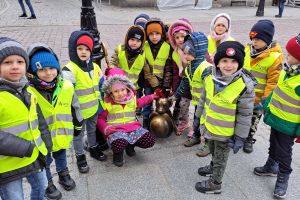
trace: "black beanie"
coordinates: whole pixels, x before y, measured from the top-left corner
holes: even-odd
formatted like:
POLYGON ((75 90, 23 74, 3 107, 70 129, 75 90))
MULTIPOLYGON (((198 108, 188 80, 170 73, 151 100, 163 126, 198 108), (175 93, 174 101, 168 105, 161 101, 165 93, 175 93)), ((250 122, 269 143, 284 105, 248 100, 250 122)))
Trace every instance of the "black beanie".
POLYGON ((245 54, 244 49, 245 47, 240 43, 236 41, 226 41, 222 43, 217 47, 216 55, 215 53, 214 60, 215 66, 217 66, 219 62, 222 58, 231 58, 237 60, 238 64, 238 69, 242 68, 244 64, 244 60, 245 54))
POLYGON ((127 33, 127 37, 126 41, 127 43, 129 39, 133 38, 138 39, 142 41, 142 43, 144 42, 145 34, 144 29, 143 31, 142 27, 138 26, 131 26, 128 31, 127 33))
POLYGON ((268 44, 266 45, 270 45, 272 43, 274 34, 275 31, 273 22, 270 20, 259 20, 252 28, 249 35, 251 40, 254 38, 257 38, 262 40, 268 44))

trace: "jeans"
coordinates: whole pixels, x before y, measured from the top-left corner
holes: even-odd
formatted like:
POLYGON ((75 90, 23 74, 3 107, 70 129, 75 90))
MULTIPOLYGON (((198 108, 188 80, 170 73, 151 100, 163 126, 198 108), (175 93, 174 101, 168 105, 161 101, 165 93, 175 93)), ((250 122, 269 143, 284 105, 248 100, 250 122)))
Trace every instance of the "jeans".
MULTIPOLYGON (((33 200, 43 200, 44 198, 45 191, 47 187, 47 180, 45 170, 41 171, 33 174, 26 177, 28 181, 31 186, 31 190, 30 199, 33 200)), ((18 180, 13 181, 3 185, 0 185, 0 197, 4 200, 24 200, 23 188, 22 183, 22 179, 18 179, 18 180)))
POLYGON ((83 136, 86 130, 87 134, 87 136, 88 146, 91 147, 98 145, 98 143, 96 140, 96 127, 98 115, 96 114, 91 117, 87 119, 84 120, 84 122, 82 130, 80 134, 80 135, 77 136, 73 138, 73 142, 74 148, 76 155, 80 155, 84 154, 83 141, 83 136))
MULTIPOLYGON (((143 117, 143 119, 149 119, 150 114, 152 110, 152 104, 153 103, 149 104, 143 107, 142 113, 143 117)), ((145 96, 148 95, 153 94, 154 92, 152 88, 150 87, 144 87, 144 92, 145 96)))
POLYGON ((52 180, 52 174, 51 176, 50 166, 53 161, 53 157, 54 158, 56 167, 56 172, 58 173, 64 171, 66 168, 67 170, 67 164, 66 151, 67 150, 63 149, 56 152, 48 153, 47 158, 47 159, 46 173, 48 181, 52 180))
POLYGON ((284 9, 285 0, 279 0, 278 2, 279 14, 281 17, 284 9))
MULTIPOLYGON (((25 0, 26 3, 31 13, 31 15, 35 15, 33 8, 31 4, 30 0, 25 0)), ((24 0, 18 0, 19 3, 21 7, 23 13, 25 14, 26 12, 25 7, 23 1, 24 0)))

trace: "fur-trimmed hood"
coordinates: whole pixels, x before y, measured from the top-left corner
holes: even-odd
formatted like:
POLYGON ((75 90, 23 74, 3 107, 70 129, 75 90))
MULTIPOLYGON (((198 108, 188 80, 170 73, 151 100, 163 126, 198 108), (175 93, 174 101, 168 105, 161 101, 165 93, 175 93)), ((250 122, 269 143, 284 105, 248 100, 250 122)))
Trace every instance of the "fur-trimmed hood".
POLYGON ((214 26, 217 19, 217 18, 222 17, 224 17, 228 19, 228 30, 227 32, 228 38, 231 34, 231 20, 230 16, 226 13, 219 13, 221 14, 217 14, 213 19, 211 22, 210 27, 210 34, 211 36, 213 31, 214 33, 214 26))
POLYGON ((193 28, 191 24, 188 20, 184 19, 180 19, 176 20, 174 23, 173 22, 169 28, 168 33, 169 42, 173 49, 177 49, 177 48, 174 36, 172 35, 173 29, 179 26, 183 26, 187 28, 189 30, 188 33, 188 34, 192 32, 193 32, 193 28))
POLYGON ((102 88, 102 90, 107 96, 110 95, 111 91, 111 87, 113 83, 118 82, 123 83, 128 88, 133 91, 135 91, 135 87, 132 81, 131 81, 125 76, 117 75, 115 75, 108 78, 108 79, 104 81, 102 88))

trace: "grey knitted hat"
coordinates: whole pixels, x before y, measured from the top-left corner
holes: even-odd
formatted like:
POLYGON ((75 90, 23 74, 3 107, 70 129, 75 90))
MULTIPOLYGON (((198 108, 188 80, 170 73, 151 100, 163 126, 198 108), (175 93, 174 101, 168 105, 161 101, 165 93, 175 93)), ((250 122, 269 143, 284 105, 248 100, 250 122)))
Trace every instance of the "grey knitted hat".
POLYGON ((23 47, 20 43, 12 39, 5 37, 0 37, 0 64, 6 58, 11 55, 18 55, 24 58, 26 63, 26 69, 28 69, 29 63, 29 58, 27 53, 23 47))

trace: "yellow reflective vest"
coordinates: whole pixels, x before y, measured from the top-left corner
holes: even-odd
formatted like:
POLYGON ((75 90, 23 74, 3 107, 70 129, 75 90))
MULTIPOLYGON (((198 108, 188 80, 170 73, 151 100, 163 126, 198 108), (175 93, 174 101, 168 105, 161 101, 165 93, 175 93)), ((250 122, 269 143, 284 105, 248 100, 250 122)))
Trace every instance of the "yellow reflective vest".
POLYGON ((122 45, 120 45, 119 44, 118 49, 119 67, 125 71, 128 77, 135 85, 138 90, 137 80, 138 82, 139 75, 141 72, 144 66, 145 62, 145 53, 141 54, 139 54, 132 65, 130 69, 129 70, 128 62, 126 56, 125 50, 122 49, 122 45))
MULTIPOLYGON (((0 131, 7 132, 16 136, 32 142, 35 146, 31 157, 24 157, 22 158, 18 157, 6 156, 0 155, 0 173, 4 173, 28 166, 29 165, 36 161, 37 157, 38 159, 39 152, 46 156, 47 154, 47 149, 41 137, 41 134, 38 128, 38 117, 36 108, 37 102, 36 97, 29 87, 27 90, 31 95, 31 104, 29 110, 26 106, 20 99, 6 91, 0 91, 0 102, 1 100, 0 109, 0 131)), ((17 148, 16 146, 11 148, 17 148)))
POLYGON ((53 145, 52 148, 53 153, 62 149, 68 149, 73 138, 74 128, 72 115, 71 110, 72 99, 74 94, 74 88, 72 83, 67 80, 63 80, 63 84, 55 105, 53 105, 46 99, 34 88, 32 88, 33 92, 36 94, 38 103, 44 116, 50 131, 53 145))
POLYGON ((155 60, 154 59, 150 46, 148 42, 145 42, 144 48, 145 54, 146 59, 153 70, 153 74, 162 79, 164 74, 164 68, 166 64, 166 62, 168 58, 170 49, 170 45, 164 41, 160 48, 155 60))
POLYGON ((173 51, 172 56, 173 61, 176 63, 177 67, 183 66, 182 65, 181 60, 179 53, 177 51, 173 51))
POLYGON ((90 118, 91 117, 96 114, 100 101, 99 83, 101 78, 101 70, 99 66, 95 63, 93 63, 94 70, 93 71, 93 77, 91 77, 73 62, 71 60, 67 65, 63 66, 68 68, 74 75, 76 79, 75 90, 75 92, 78 97, 79 102, 81 111, 84 119, 90 118))
MULTIPOLYGON (((215 38, 214 40, 210 35, 207 37, 208 41, 208 51, 209 55, 214 55, 217 49, 217 46, 215 38)), ((230 37, 225 41, 234 41, 235 39, 231 37, 230 37)))
POLYGON ((108 111, 107 122, 109 125, 118 125, 125 124, 136 121, 136 114, 135 112, 137 107, 136 98, 135 96, 132 101, 129 103, 125 104, 124 108, 122 105, 118 104, 112 104, 108 102, 104 101, 103 106, 104 104, 104 109, 106 109, 108 111))
POLYGON ((217 94, 214 94, 214 85, 212 75, 209 75, 205 80, 206 101, 205 104, 206 114, 204 118, 204 122, 205 126, 210 133, 217 135, 229 137, 233 135, 235 126, 236 116, 236 111, 237 107, 236 100, 240 95, 246 86, 242 78, 237 79, 237 80, 230 84, 217 94))
POLYGON ((193 105, 197 106, 198 104, 199 99, 203 89, 203 81, 201 77, 204 70, 211 65, 209 62, 205 61, 198 66, 194 72, 194 74, 192 74, 190 64, 189 66, 185 68, 185 73, 188 79, 190 84, 190 88, 192 97, 192 101, 193 105))

